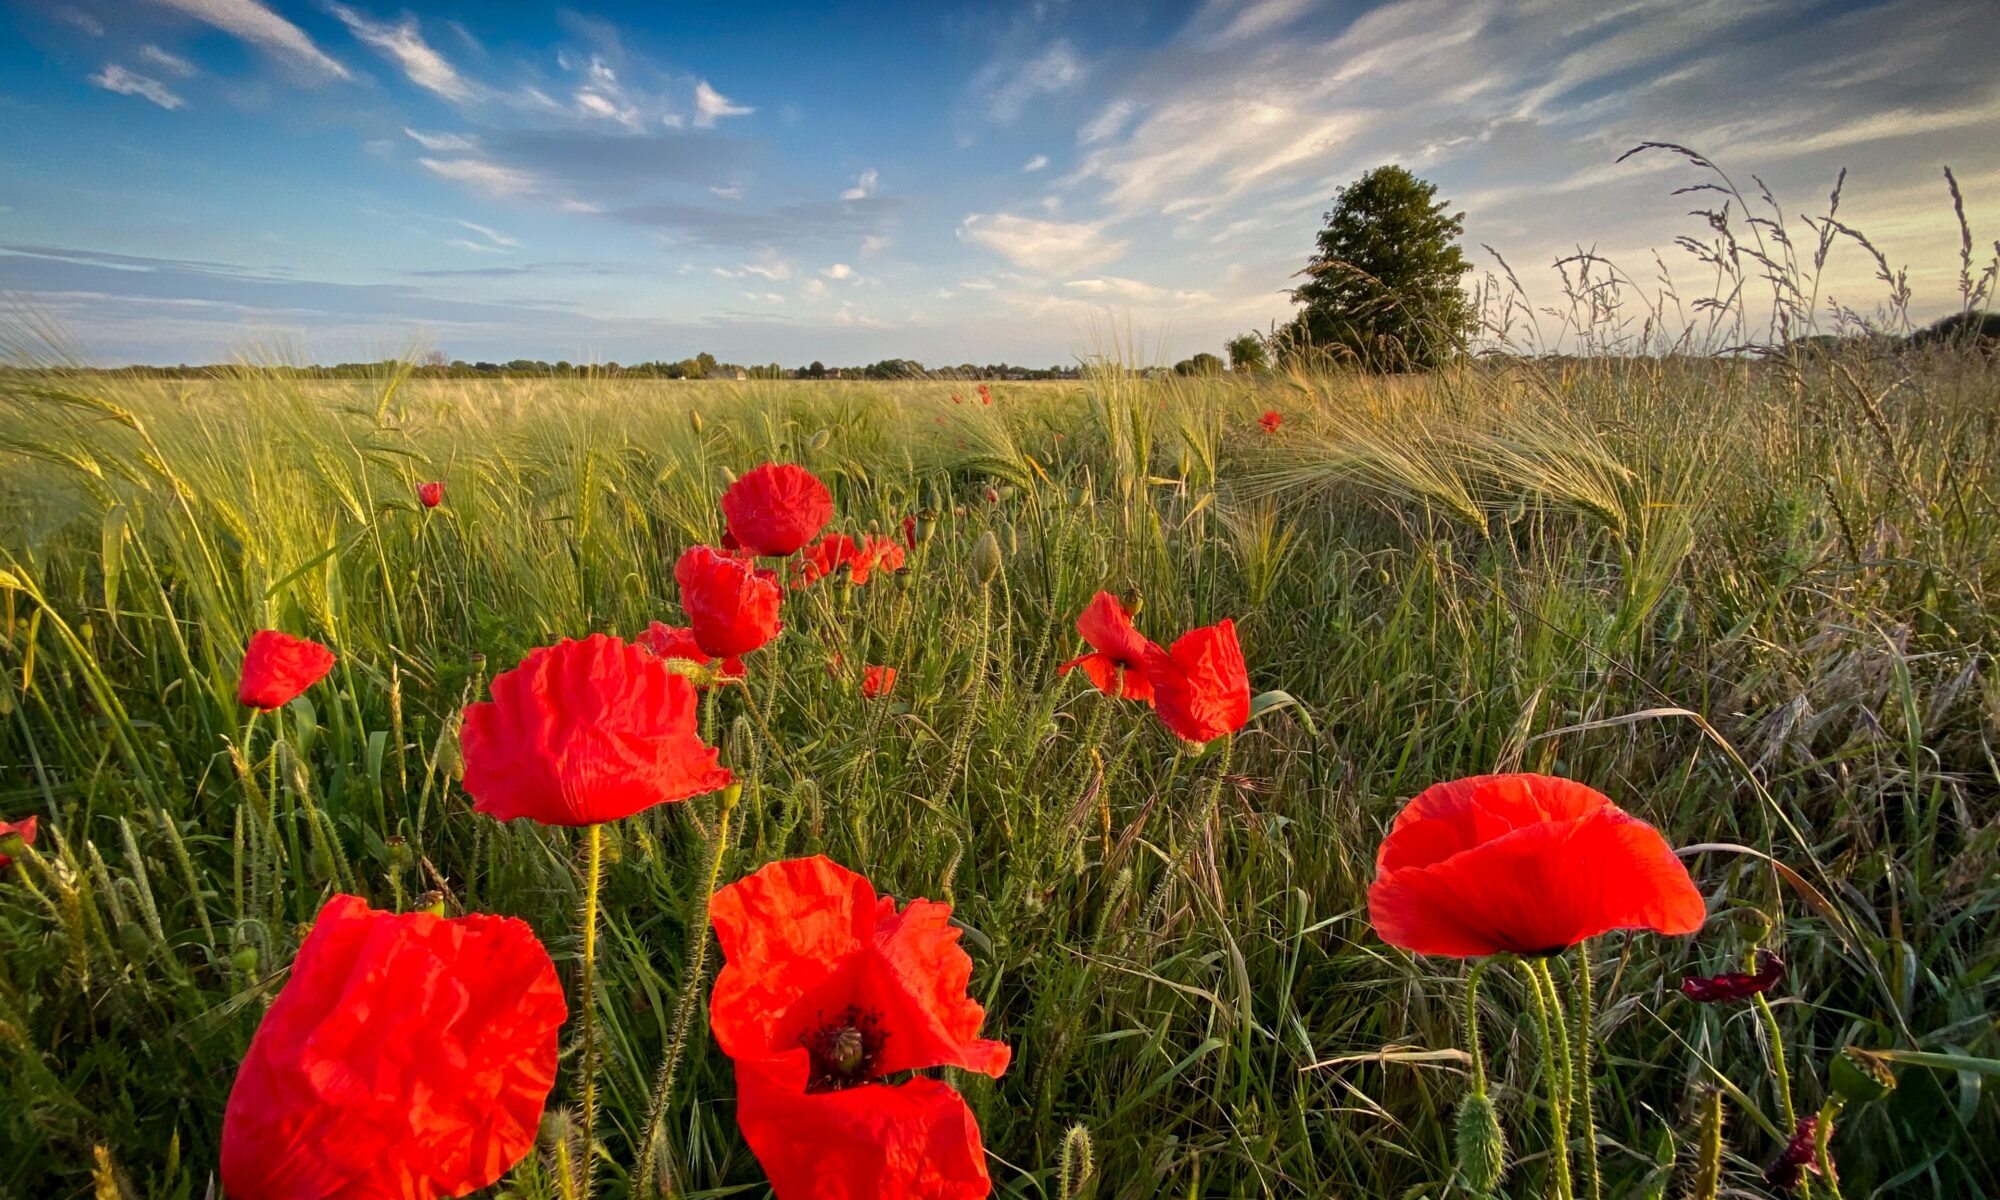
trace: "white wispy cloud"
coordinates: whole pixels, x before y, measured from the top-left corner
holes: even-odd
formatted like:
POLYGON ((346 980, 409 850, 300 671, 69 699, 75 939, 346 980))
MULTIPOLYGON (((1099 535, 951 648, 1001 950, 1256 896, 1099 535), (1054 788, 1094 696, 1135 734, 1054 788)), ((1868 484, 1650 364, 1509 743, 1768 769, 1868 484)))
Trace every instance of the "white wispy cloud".
POLYGON ((348 27, 355 37, 395 61, 412 83, 452 101, 467 102, 479 96, 479 89, 459 73, 454 66, 424 40, 415 16, 407 16, 395 23, 371 20, 345 4, 329 3, 328 10, 348 27))
POLYGON ((143 98, 164 109, 175 110, 184 106, 185 101, 158 80, 132 72, 118 64, 109 63, 99 72, 87 77, 87 81, 96 86, 115 93, 143 98))
POLYGON ((987 115, 997 123, 1005 125, 1016 121, 1036 97, 1072 89, 1083 83, 1089 70, 1068 40, 1058 38, 1025 62, 995 61, 982 70, 979 85, 985 94, 987 115))
POLYGON ((540 181, 531 173, 502 164, 476 158, 441 159, 423 156, 419 162, 425 169, 442 178, 469 186, 494 196, 515 197, 533 194, 541 190, 540 181))
POLYGON ((856 276, 852 267, 844 263, 834 263, 820 272, 824 277, 834 280, 847 280, 856 276))
POLYGON ((477 142, 469 136, 451 133, 428 133, 409 127, 404 127, 405 134, 425 150, 433 152, 446 152, 467 151, 477 149, 477 142))
POLYGON ((503 247, 487 243, 477 242, 467 239, 458 239, 447 239, 446 244, 453 247, 483 254, 504 254, 508 251, 503 247))
POLYGON ((156 45, 146 44, 139 51, 139 58, 169 74, 184 79, 191 78, 199 73, 198 69, 186 59, 162 49, 156 45))
POLYGON ((885 251, 893 245, 893 238, 887 235, 869 235, 864 238, 859 249, 859 256, 865 258, 885 251))
POLYGON ((1214 299, 1210 293, 1196 289, 1172 289, 1150 284, 1134 279, 1116 276, 1107 276, 1069 280, 1062 285, 1068 290, 1097 297, 1113 297, 1152 304, 1189 304, 1206 302, 1214 299))
POLYGON ((457 223, 462 227, 485 238, 495 246, 505 248, 517 248, 520 244, 518 239, 495 230, 487 226, 466 220, 460 219, 457 223))
POLYGON ((1022 167, 1022 172, 1029 173, 1041 171, 1048 166, 1050 161, 1048 155, 1038 154, 1029 159, 1022 167))
POLYGON ((252 44, 316 75, 343 80, 352 79, 351 71, 319 48, 303 30, 255 0, 152 0, 157 3, 184 13, 252 44))
POLYGON ((1114 261, 1123 255, 1130 245, 1129 240, 1108 238, 1104 223, 1045 220, 1010 214, 970 214, 964 219, 957 232, 961 240, 999 254, 1015 264, 1030 270, 1050 272, 1069 269, 1087 269, 1114 261))
POLYGON ((714 89, 706 79, 697 81, 694 95, 695 105, 694 125, 698 128, 713 128, 720 118, 749 115, 757 111, 754 107, 737 104, 714 89))
POLYGON ((879 185, 879 175, 875 168, 866 168, 857 175, 854 185, 841 192, 841 200, 856 200, 868 198, 874 195, 879 185))

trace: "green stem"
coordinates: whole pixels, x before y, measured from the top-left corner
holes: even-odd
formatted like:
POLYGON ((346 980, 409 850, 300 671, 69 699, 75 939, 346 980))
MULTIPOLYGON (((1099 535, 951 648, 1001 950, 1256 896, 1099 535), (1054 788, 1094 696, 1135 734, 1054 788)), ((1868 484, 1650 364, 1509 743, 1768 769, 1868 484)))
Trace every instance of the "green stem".
MULTIPOLYGON (((1789 1138, 1797 1129, 1797 1119, 1782 1033, 1774 1012, 1765 996, 1760 993, 1752 997, 1770 1044, 1773 1069, 1782 1110, 1784 1134, 1789 1138)), ((1802 1176, 1798 1190, 1801 1200, 1811 1200, 1811 1182, 1802 1176)))
POLYGON ((632 1183, 634 1196, 657 1195, 655 1162, 680 1062, 685 1055, 686 1045, 704 974, 709 942, 708 913, 710 899, 716 890, 729 840, 731 815, 740 797, 740 786, 734 785, 724 791, 706 883, 689 927, 690 942, 688 964, 675 1012, 671 1041, 657 1073, 638 1164, 632 1183))
POLYGON ((1467 980, 1464 1017, 1468 1051, 1471 1056, 1475 1095, 1486 1096, 1488 1089, 1486 1068, 1482 1054, 1478 1012, 1478 991, 1481 977, 1490 960, 1481 958, 1473 964, 1467 980))
POLYGON ((1592 1200, 1602 1197, 1602 1183, 1598 1157, 1590 1067, 1593 1026, 1594 987, 1589 955, 1589 945, 1587 941, 1578 947, 1577 974, 1578 1007, 1575 1040, 1576 1073, 1574 1079, 1573 1101, 1577 1101, 1584 1147, 1584 1164, 1592 1200))
POLYGON ((582 1153, 580 1196, 585 1200, 592 1196, 595 1154, 596 1079, 595 1060, 595 974, 596 940, 602 860, 602 825, 594 824, 588 827, 586 850, 586 868, 580 996, 582 1026, 581 1063, 583 1074, 581 1103, 582 1153))
POLYGON ((1815 1133, 1815 1152, 1821 1179, 1825 1185, 1832 1200, 1842 1200, 1834 1165, 1830 1152, 1830 1139, 1833 1133, 1834 1122, 1844 1107, 1845 1102, 1842 1097, 1834 1096, 1828 1099, 1818 1114, 1818 1121, 1815 1133))
POLYGON ((1567 1112, 1564 1100, 1564 1076, 1558 1069, 1556 1045, 1557 1038, 1551 1023, 1548 998, 1544 995, 1538 964, 1526 963, 1523 972, 1533 994, 1538 1029, 1542 1049, 1543 1069, 1551 1112, 1552 1143, 1550 1151, 1554 1166, 1555 1195, 1561 1200, 1573 1200, 1567 1145, 1567 1112))

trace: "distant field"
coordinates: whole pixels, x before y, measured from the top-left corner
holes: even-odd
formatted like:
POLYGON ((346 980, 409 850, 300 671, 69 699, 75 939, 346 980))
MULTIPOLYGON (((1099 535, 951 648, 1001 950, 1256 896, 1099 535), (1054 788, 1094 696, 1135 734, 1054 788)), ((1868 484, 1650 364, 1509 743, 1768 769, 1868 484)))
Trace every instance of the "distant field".
MULTIPOLYGON (((1387 948, 1366 921, 1376 845, 1399 805, 1431 782, 1504 768, 1585 780, 1684 845, 1740 846, 1687 859, 1713 915, 1695 938, 1613 934, 1589 944, 1603 999, 1594 1020, 1604 1196, 1693 1196, 1703 1109, 1721 1077, 1724 1194, 1757 1195, 1785 1137, 1766 1026, 1748 1009, 1692 1004, 1677 985, 1738 966, 1767 920, 1791 975, 1770 997, 1799 1112, 1818 1108, 1840 1046, 2000 1059, 2000 670, 2000 372, 1945 352, 1893 361, 1576 361, 1393 380, 1341 374, 996 385, 991 406, 952 383, 279 383, 254 375, 191 385, 9 376, 0 393, 0 821, 38 814, 42 865, 0 872, 0 1196, 79 1196, 204 1196, 233 1072, 313 913, 339 890, 391 908, 438 888, 450 910, 520 915, 542 935, 574 996, 579 878, 572 832, 474 815, 458 782, 458 711, 528 650, 558 638, 677 620, 675 556, 718 537, 726 476, 770 459, 803 463, 833 488, 839 529, 895 533, 916 513, 926 534, 901 575, 788 599, 784 634, 750 661, 750 696, 716 691, 704 721, 750 783, 722 876, 819 851, 895 893, 953 902, 992 1036, 1015 1050, 1003 1078, 957 1077, 983 1128, 996 1195, 1054 1199, 1066 1134, 1087 1130, 1096 1168, 1078 1194, 1111 1197, 1455 1197, 1452 1116, 1467 1088, 1463 1058, 1378 1052, 1461 1048, 1464 966, 1387 948), (1098 588, 1142 599, 1139 624, 1160 634, 1233 617, 1266 704, 1227 748, 1191 757, 1152 720, 1054 669, 1081 651, 1072 621, 1098 588), (264 626, 316 637, 340 655, 332 677, 260 728, 245 763, 235 682, 245 639, 264 626), (887 702, 857 695, 857 663, 900 669, 887 702), (275 799, 275 840, 249 814, 246 774, 275 799), (970 557, 992 531, 1004 568, 982 589, 970 557), (425 480, 448 485, 438 509, 415 503, 425 480)), ((716 814, 712 795, 606 827, 599 1194, 625 1196, 699 906, 716 814)), ((2000 1195, 2000 1110, 1990 1074, 1907 1065, 1891 1097, 1846 1110, 1831 1144, 1845 1197, 2000 1195)), ((667 1171, 683 1196, 763 1195, 762 1174, 736 1129, 729 1062, 699 1036, 666 1119, 667 1171)), ((1486 973, 1485 1053, 1515 1163, 1506 1194, 1542 1195, 1548 1142, 1532 1009, 1518 974, 1486 973)), ((534 1154, 499 1194, 559 1197, 549 1156, 534 1154)), ((578 1074, 568 1053, 552 1104, 572 1113, 578 1074)))

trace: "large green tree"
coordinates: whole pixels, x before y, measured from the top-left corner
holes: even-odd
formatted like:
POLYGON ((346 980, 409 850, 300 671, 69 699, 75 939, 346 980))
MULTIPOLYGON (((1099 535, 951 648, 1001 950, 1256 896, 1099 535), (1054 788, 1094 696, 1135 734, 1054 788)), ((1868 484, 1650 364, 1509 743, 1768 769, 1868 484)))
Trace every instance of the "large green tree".
POLYGON ((1285 331, 1294 350, 1312 347, 1349 357, 1377 370, 1431 369, 1463 349, 1475 321, 1472 306, 1458 281, 1469 267, 1458 245, 1465 216, 1436 198, 1436 187, 1397 165, 1375 169, 1339 191, 1317 239, 1317 251, 1303 274, 1309 278, 1291 294, 1304 307, 1285 331))

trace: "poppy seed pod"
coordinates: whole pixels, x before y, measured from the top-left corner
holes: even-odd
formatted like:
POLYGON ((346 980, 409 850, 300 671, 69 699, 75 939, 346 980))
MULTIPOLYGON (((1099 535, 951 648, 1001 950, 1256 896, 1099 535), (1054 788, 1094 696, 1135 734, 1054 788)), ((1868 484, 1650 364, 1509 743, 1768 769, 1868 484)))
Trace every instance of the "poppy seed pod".
POLYGON ((1865 1103, 1881 1099, 1895 1089, 1897 1080, 1887 1061, 1880 1055, 1851 1046, 1842 1049, 1829 1065, 1828 1077, 1834 1092, 1845 1100, 1854 1103, 1865 1103))
POLYGON ((989 585, 1000 572, 1003 561, 1000 545, 995 533, 988 529, 976 542, 972 552, 971 563, 973 581, 982 587, 989 585))

